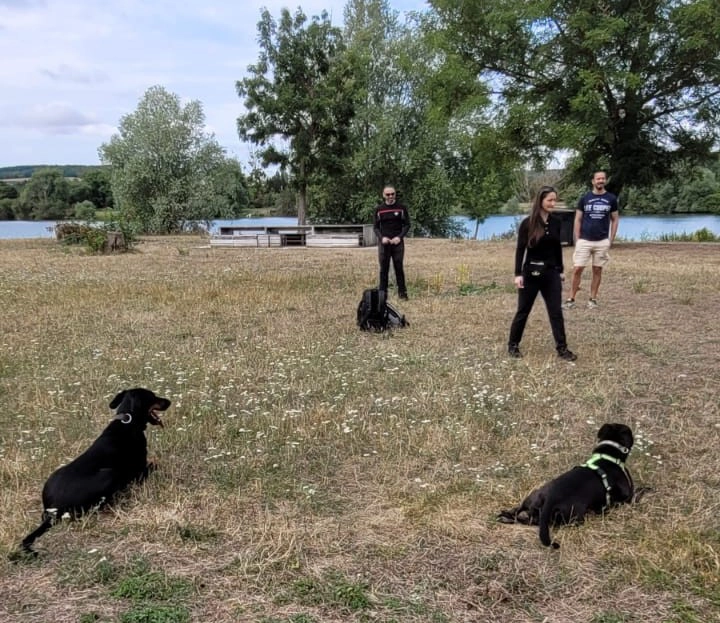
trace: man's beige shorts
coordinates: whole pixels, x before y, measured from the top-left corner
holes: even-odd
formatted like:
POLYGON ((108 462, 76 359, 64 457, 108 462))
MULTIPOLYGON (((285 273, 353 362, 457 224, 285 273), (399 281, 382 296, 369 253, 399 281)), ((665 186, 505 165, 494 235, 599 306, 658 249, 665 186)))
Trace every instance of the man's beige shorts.
POLYGON ((609 250, 610 248, 610 238, 598 241, 591 241, 580 239, 576 240, 573 256, 573 266, 587 266, 591 264, 595 267, 605 267, 610 260, 609 250))

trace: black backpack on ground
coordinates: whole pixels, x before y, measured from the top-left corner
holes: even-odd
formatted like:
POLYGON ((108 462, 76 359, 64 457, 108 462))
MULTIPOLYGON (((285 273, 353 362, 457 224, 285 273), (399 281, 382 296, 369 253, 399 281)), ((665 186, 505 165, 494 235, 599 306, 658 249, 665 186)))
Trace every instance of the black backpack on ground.
POLYGON ((357 324, 360 329, 366 331, 384 331, 391 328, 407 326, 408 322, 401 313, 386 301, 386 292, 373 287, 364 291, 357 310, 357 324))

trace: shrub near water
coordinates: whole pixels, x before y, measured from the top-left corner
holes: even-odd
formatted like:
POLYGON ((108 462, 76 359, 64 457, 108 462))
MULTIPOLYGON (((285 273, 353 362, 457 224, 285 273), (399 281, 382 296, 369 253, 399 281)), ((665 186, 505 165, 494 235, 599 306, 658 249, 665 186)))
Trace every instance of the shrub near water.
POLYGON ((693 233, 667 234, 660 235, 660 240, 664 242, 716 242, 720 241, 720 238, 707 228, 701 228, 693 233))
POLYGON ((56 225, 55 230, 57 240, 65 245, 78 245, 85 246, 90 253, 105 253, 111 251, 126 251, 134 245, 135 237, 132 227, 121 225, 117 223, 108 223, 98 226, 72 222, 64 222, 56 225))
POLYGON ((565 312, 570 347, 580 355, 576 365, 557 361, 543 304, 539 299, 527 326, 521 361, 505 357, 507 333, 515 305, 512 242, 408 240, 405 259, 412 299, 397 303, 412 325, 389 335, 366 335, 355 328, 355 309, 362 290, 376 281, 376 249, 203 249, 202 239, 180 237, 141 239, 135 253, 94 256, 60 253, 54 241, 0 242, 0 289, 4 303, 0 341, 0 549, 0 621, 273 621, 362 622, 493 621, 710 621, 720 616, 717 427, 720 396, 714 328, 720 297, 720 255, 714 244, 616 244, 602 284, 599 309, 565 312), (143 384, 173 401, 162 428, 148 428, 148 447, 159 468, 108 510, 78 522, 57 526, 37 542, 38 561, 12 565, 5 558, 39 521, 41 485, 49 473, 88 446, 112 417, 107 404, 119 389, 143 384), (540 547, 535 529, 497 524, 495 512, 518 502, 533 487, 587 459, 598 427, 608 420, 631 424, 637 441, 628 463, 637 484, 655 488, 637 507, 620 507, 577 528, 558 528, 559 553, 540 547))

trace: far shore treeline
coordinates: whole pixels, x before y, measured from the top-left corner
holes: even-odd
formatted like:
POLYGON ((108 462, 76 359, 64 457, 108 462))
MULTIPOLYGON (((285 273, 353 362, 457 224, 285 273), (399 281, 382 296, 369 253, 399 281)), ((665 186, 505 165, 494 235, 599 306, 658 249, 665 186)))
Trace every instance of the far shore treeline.
POLYGON ((340 19, 325 12, 310 17, 301 10, 261 11, 257 25, 258 58, 235 83, 238 139, 250 148, 249 163, 230 157, 207 128, 202 103, 168 91, 161 85, 149 85, 135 109, 120 117, 117 133, 98 147, 99 166, 21 165, 0 169, 0 219, 113 219, 141 234, 182 232, 188 223, 247 216, 296 216, 299 223, 368 223, 383 184, 392 184, 412 213, 412 235, 451 236, 457 214, 480 222, 491 214, 519 214, 541 185, 557 186, 561 200, 571 206, 587 188, 594 170, 608 172, 608 190, 618 195, 622 211, 629 214, 720 213, 720 63, 720 4, 703 0, 659 0, 649 11, 644 4, 553 0, 499 0, 470 3, 430 0, 424 10, 400 15, 387 0, 350 0, 340 19))
MULTIPOLYGON (((75 218, 85 220, 113 221, 120 216, 115 207, 111 186, 111 171, 108 165, 28 165, 0 168, 0 220, 62 220, 75 218)), ((623 212, 627 214, 646 215, 690 214, 720 214, 720 158, 714 164, 697 170, 695 175, 657 184, 647 190, 631 204, 624 202, 623 212)), ((282 180, 282 176, 243 178, 243 192, 237 194, 242 199, 233 205, 230 213, 226 210, 209 214, 207 220, 248 217, 279 216, 296 216, 297 212, 292 197, 292 190, 282 180)), ((486 215, 500 214, 511 215, 523 213, 531 198, 533 184, 526 183, 526 192, 518 192, 504 203, 500 203, 486 215)), ((537 177, 541 180, 562 177, 562 171, 551 171, 537 177)), ((562 197, 568 206, 573 206, 576 196, 566 190, 562 197)), ((353 221, 338 214, 336 223, 353 221)), ((452 211, 449 216, 465 216, 452 211)))

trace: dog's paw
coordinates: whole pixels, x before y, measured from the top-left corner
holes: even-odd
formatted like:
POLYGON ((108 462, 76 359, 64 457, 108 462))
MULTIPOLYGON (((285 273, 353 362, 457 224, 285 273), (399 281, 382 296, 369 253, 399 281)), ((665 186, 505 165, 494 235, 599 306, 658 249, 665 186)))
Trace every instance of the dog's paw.
POLYGON ((496 520, 501 523, 509 524, 513 524, 517 522, 516 516, 513 511, 500 511, 496 517, 496 520))

